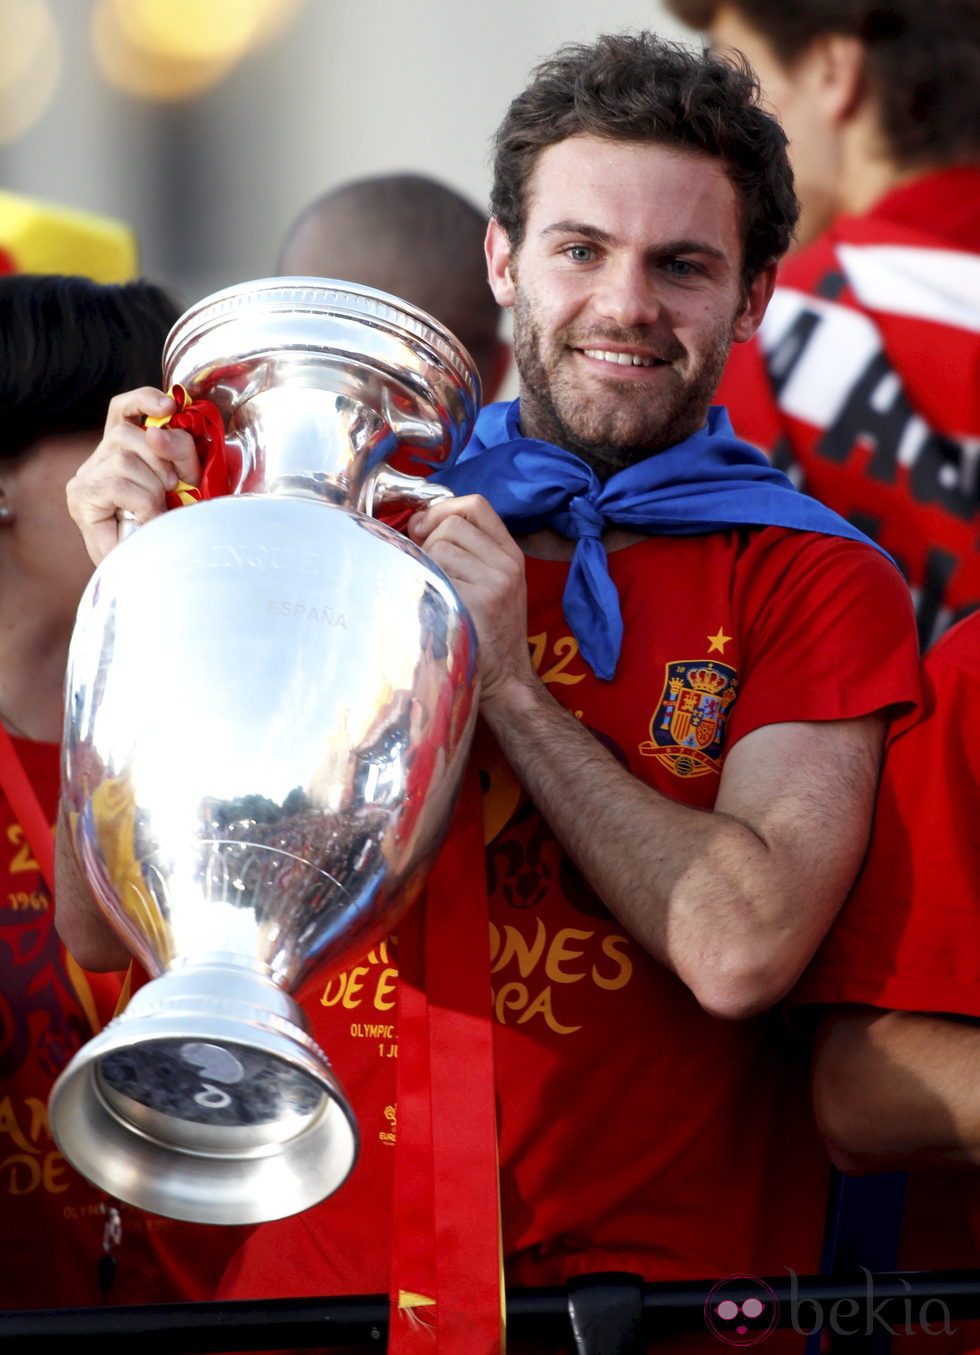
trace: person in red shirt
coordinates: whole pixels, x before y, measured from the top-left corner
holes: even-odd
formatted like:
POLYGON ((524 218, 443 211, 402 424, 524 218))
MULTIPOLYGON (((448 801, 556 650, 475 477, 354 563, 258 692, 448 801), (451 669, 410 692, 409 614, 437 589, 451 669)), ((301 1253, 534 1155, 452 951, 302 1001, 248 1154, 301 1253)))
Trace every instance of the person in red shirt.
MULTIPOLYGON (((426 907, 431 931, 471 914, 489 931, 492 1029, 505 1270, 510 1284, 558 1284, 585 1273, 623 1268, 652 1280, 815 1269, 824 1192, 807 1142, 793 1142, 810 1194, 791 1212, 768 1196, 768 1156, 781 1136, 782 1054, 766 1013, 796 982, 850 887, 865 848, 884 731, 917 704, 917 653, 908 591, 891 560, 734 438, 723 410, 709 406, 731 342, 748 342, 762 318, 797 213, 783 136, 744 71, 639 33, 560 50, 513 103, 499 132, 486 260, 496 300, 513 309, 520 401, 487 406, 459 463, 439 476, 457 495, 411 518, 407 531, 455 583, 480 636, 481 725, 471 764, 482 774, 484 859, 470 855, 451 890, 436 863, 426 907)), ((402 1151, 417 1137, 402 1091, 416 1031, 403 984, 411 913, 397 938, 303 994, 316 1037, 331 1054, 363 1121, 364 1157, 348 1186, 306 1214, 258 1228, 229 1270, 225 1296, 396 1290, 393 1338, 442 1318, 398 1273, 402 1151)), ((142 428, 141 418, 174 410, 163 392, 136 391, 114 401, 102 443, 73 484, 71 510, 96 558, 112 547, 118 508, 145 520, 161 511, 173 480, 199 478, 196 450, 184 431, 142 428)), ((96 966, 125 958, 66 849, 58 926, 77 955, 96 966)), ((472 1177, 435 1171, 431 1192, 471 1200, 472 1177)), ((460 1087, 481 1076, 464 1054, 454 1072, 460 1087)), ((467 1221, 474 1239, 486 1220, 474 1203, 467 1221)), ((440 1250, 437 1282, 459 1259, 440 1250)))
MULTIPOLYGON (((868 856, 856 888, 789 1001, 798 1018, 815 1023, 814 1103, 819 1124, 836 1164, 847 1173, 910 1171, 899 1259, 905 1269, 961 1269, 975 1265, 980 1247, 980 1181, 980 1130, 974 1072, 980 1050, 980 886, 980 737, 980 615, 971 615, 944 635, 925 658, 922 720, 889 743, 868 856)), ((978 1323, 960 1324, 959 1338, 974 1350, 980 1342, 978 1323)))
POLYGON ((925 659, 922 719, 890 743, 879 793, 871 847, 856 888, 792 997, 795 1006, 808 1002, 833 1003, 817 1066, 817 1101, 821 1122, 842 1166, 854 1170, 980 1165, 980 1134, 971 1083, 962 1073, 979 1045, 975 1021, 980 1018, 980 834, 976 833, 980 799, 980 616, 970 616, 947 633, 925 659))
POLYGON ((64 487, 95 446, 108 399, 127 384, 156 381, 164 339, 179 310, 171 298, 149 281, 107 285, 71 275, 11 275, 0 278, 0 398, 4 427, 0 456, 0 829, 0 1299, 3 1309, 89 1306, 209 1297, 235 1235, 194 1228, 130 1209, 81 1178, 57 1151, 47 1124, 47 1098, 55 1079, 79 1047, 112 1018, 122 993, 124 974, 84 972, 61 945, 54 928, 52 827, 57 811, 64 671, 75 612, 92 565, 67 515, 64 487))
POLYGON ((716 51, 741 53, 750 61, 789 136, 795 174, 804 209, 797 250, 782 266, 772 304, 754 341, 733 352, 719 391, 738 431, 791 473, 803 487, 884 545, 905 571, 915 599, 922 648, 980 603, 980 559, 975 546, 980 517, 980 493, 975 446, 980 430, 980 112, 980 11, 973 0, 893 0, 885 5, 859 0, 828 4, 816 0, 667 0, 670 11, 709 35, 716 51))

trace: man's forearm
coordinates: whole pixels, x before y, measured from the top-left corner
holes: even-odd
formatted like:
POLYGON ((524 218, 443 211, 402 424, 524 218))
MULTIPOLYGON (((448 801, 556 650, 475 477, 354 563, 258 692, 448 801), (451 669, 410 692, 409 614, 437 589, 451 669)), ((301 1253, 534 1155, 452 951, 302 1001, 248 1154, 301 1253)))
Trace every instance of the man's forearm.
POLYGON ((828 1008, 821 1023, 814 1066, 814 1102, 817 1119, 836 1165, 843 1171, 858 1173, 912 1168, 939 1169, 980 1167, 980 1025, 971 1021, 927 1014, 845 1006, 828 1008))
MULTIPOLYGON (((752 825, 726 812, 722 801, 713 813, 683 806, 644 784, 621 766, 581 724, 552 698, 542 684, 513 683, 481 708, 508 761, 580 870, 608 907, 638 941, 685 982, 705 1008, 720 1016, 740 1017, 770 1006, 791 986, 822 937, 850 883, 863 850, 873 792, 880 727, 869 733, 867 757, 860 745, 854 759, 868 768, 854 777, 865 782, 831 828, 840 857, 831 868, 823 858, 811 873, 807 868, 829 831, 825 821, 809 845, 804 838, 810 825, 795 798, 791 812, 782 813, 780 797, 752 825)), ((809 753, 819 738, 812 726, 779 726, 781 742, 793 741, 796 729, 809 753)))

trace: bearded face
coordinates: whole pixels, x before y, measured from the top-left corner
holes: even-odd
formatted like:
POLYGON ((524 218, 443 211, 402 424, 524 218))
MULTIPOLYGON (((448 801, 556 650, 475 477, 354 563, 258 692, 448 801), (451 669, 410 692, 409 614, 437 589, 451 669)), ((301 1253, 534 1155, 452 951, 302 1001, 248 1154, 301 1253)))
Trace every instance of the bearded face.
POLYGON ((603 479, 625 467, 683 441, 704 425, 710 401, 722 374, 732 340, 732 319, 720 321, 697 355, 692 355, 673 335, 655 336, 648 327, 616 328, 607 325, 578 330, 574 325, 546 337, 531 302, 518 284, 513 315, 515 359, 521 381, 521 416, 525 432, 575 452, 603 479), (585 381, 575 371, 575 355, 580 353, 604 363, 607 369, 585 381))
POLYGON ((556 443, 580 455, 603 477, 674 445, 702 428, 732 341, 750 338, 762 316, 771 286, 771 274, 763 275, 744 293, 740 273, 742 252, 737 197, 720 161, 707 156, 650 143, 617 142, 579 135, 545 148, 538 157, 528 185, 526 226, 518 252, 494 222, 487 237, 490 275, 498 301, 513 307, 515 355, 521 382, 521 423, 526 434, 556 443))

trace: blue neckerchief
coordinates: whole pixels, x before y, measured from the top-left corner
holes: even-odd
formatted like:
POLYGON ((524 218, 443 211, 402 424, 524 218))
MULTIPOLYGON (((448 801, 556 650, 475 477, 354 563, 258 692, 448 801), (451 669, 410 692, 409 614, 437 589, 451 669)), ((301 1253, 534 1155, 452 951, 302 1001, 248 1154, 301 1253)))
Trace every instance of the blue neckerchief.
POLYGON ((875 544, 835 513, 800 491, 755 448, 736 438, 724 407, 711 407, 705 427, 684 442, 619 471, 602 484, 584 460, 562 448, 520 434, 518 401, 486 405, 477 418, 474 435, 455 464, 431 477, 459 494, 476 493, 485 496, 511 530, 529 533, 547 526, 577 542, 563 598, 564 612, 583 655, 598 677, 611 681, 619 657, 623 631, 618 595, 609 574, 602 533, 609 523, 651 534, 698 534, 749 525, 785 527, 875 544))

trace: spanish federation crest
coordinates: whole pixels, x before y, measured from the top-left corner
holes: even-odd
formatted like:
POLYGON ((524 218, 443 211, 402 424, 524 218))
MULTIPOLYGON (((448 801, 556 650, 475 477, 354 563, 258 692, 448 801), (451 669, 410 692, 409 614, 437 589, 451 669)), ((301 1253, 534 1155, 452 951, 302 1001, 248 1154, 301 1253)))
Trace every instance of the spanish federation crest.
POLYGON ((733 667, 712 661, 695 660, 667 663, 662 694, 650 724, 651 739, 640 744, 639 750, 643 755, 657 757, 678 777, 691 777, 719 772, 727 715, 737 693, 738 677, 733 667))

